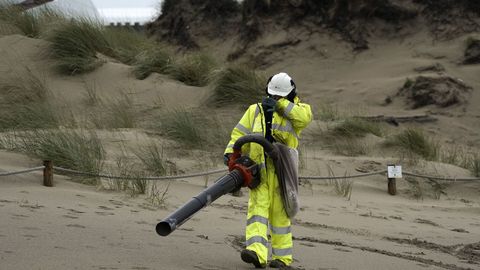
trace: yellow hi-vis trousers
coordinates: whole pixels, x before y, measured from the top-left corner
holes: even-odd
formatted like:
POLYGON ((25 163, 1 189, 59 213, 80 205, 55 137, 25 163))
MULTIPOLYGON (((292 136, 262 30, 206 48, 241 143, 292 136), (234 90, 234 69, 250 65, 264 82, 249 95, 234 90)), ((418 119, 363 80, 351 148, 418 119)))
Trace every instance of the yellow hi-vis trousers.
POLYGON ((246 248, 255 252, 259 259, 260 264, 266 265, 268 260, 268 232, 270 232, 271 238, 272 256, 272 260, 279 259, 287 265, 292 264, 293 258, 292 254, 293 246, 291 227, 291 222, 284 209, 280 191, 280 187, 277 178, 272 160, 267 157, 266 168, 266 179, 262 179, 261 183, 256 189, 250 190, 250 194, 248 206, 246 233, 246 248))

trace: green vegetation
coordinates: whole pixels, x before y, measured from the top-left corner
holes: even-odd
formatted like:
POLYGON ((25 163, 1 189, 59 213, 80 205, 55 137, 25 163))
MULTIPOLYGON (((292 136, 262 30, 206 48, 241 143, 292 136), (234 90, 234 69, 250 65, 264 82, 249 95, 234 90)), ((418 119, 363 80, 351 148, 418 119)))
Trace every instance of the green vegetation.
POLYGON ((335 121, 340 119, 340 114, 337 106, 333 106, 332 104, 326 103, 322 103, 317 106, 317 107, 315 118, 316 119, 323 121, 335 121))
POLYGON ((173 78, 186 84, 192 86, 206 86, 209 82, 210 76, 211 78, 211 73, 216 66, 215 60, 209 56, 205 54, 201 53, 196 53, 194 54, 186 55, 180 60, 174 63, 169 71, 169 73, 173 78))
POLYGON ((46 31, 53 22, 57 22, 63 19, 62 15, 54 11, 47 8, 40 8, 34 11, 25 11, 12 5, 8 1, 5 3, 0 3, 0 25, 2 25, 2 29, 16 29, 17 32, 31 38, 38 38, 46 31))
POLYGON ((135 109, 133 101, 128 95, 124 93, 121 97, 105 105, 108 111, 108 116, 106 120, 105 126, 109 128, 132 128, 136 127, 137 117, 137 113, 135 109))
POLYGON ((328 132, 330 136, 337 138, 346 138, 363 137, 368 134, 372 134, 382 138, 383 134, 383 131, 381 127, 378 123, 365 120, 358 118, 347 118, 342 122, 334 127, 328 132))
POLYGON ((133 128, 137 127, 139 113, 136 108, 132 99, 127 93, 121 92, 120 96, 112 100, 100 99, 97 97, 95 92, 89 92, 92 90, 87 90, 88 92, 87 100, 91 106, 94 106, 90 109, 89 120, 93 125, 95 127, 99 129, 133 128), (91 102, 98 102, 94 105, 91 102))
POLYGON ((152 47, 138 54, 135 59, 134 68, 133 73, 136 78, 142 80, 148 77, 152 73, 154 72, 162 74, 168 74, 172 66, 173 60, 165 50, 161 48, 156 47, 152 47))
POLYGON ((438 160, 440 147, 438 143, 434 140, 430 138, 421 130, 412 128, 409 128, 396 135, 391 138, 387 139, 385 145, 398 148, 400 152, 409 154, 410 156, 417 155, 426 159, 427 160, 438 160))
POLYGON ((51 49, 52 56, 58 60, 58 67, 60 72, 71 75, 91 71, 103 63, 97 56, 97 51, 112 56, 113 52, 103 30, 103 26, 98 22, 85 18, 75 20, 71 20, 62 24, 52 31, 49 40, 52 42, 51 49))
POLYGON ((122 62, 126 64, 131 65, 135 63, 137 59, 137 56, 150 48, 157 45, 155 41, 149 38, 143 33, 130 28, 107 27, 103 30, 106 39, 111 50, 105 51, 99 51, 122 62))
POLYGON ((84 81, 85 89, 86 93, 84 94, 85 98, 85 104, 88 106, 95 106, 101 103, 101 99, 98 95, 97 90, 97 85, 95 81, 90 82, 84 81))
POLYGON ((259 74, 251 68, 247 66, 231 66, 220 71, 215 77, 213 85, 213 93, 210 98, 211 102, 218 106, 222 106, 234 104, 252 104, 258 102, 264 94, 265 83, 267 79, 264 75, 259 74))
MULTIPOLYGON (((56 166, 96 174, 100 173, 102 168, 105 156, 105 152, 100 140, 94 132, 79 131, 73 130, 36 130, 17 133, 10 144, 11 150, 18 150, 25 153, 42 160, 51 160, 56 166)), ((91 179, 83 179, 83 183, 94 184, 91 179)))
POLYGON ((150 143, 148 146, 140 147, 139 151, 135 151, 135 155, 141 160, 146 169, 154 174, 154 175, 159 176, 168 174, 172 174, 176 172, 176 168, 175 164, 165 158, 164 155, 163 148, 159 147, 156 143, 150 143))
POLYGON ((41 128, 50 128, 57 127, 59 121, 53 108, 48 102, 47 98, 50 93, 44 81, 27 68, 26 72, 14 76, 8 79, 0 81, 0 130, 28 129, 41 128))
POLYGON ((413 79, 407 78, 403 86, 403 88, 410 88, 414 83, 414 81, 412 80, 413 79))
POLYGON ((358 139, 351 139, 348 138, 344 139, 336 139, 330 140, 331 145, 329 146, 332 147, 335 154, 354 157, 357 156, 367 155, 368 154, 370 149, 366 143, 358 139))
POLYGON ((183 144, 189 147, 200 147, 205 140, 201 128, 205 123, 202 122, 197 113, 192 110, 181 108, 179 108, 166 112, 164 117, 161 122, 161 129, 165 134, 166 136, 183 144))
POLYGON ((478 153, 474 153, 469 159, 468 166, 467 166, 475 177, 480 177, 480 154, 478 153))
POLYGON ((424 191, 417 179, 413 177, 408 176, 404 178, 408 185, 408 191, 413 198, 419 200, 421 199, 422 201, 424 198, 424 191))
MULTIPOLYGON (((335 193, 350 200, 352 192, 353 186, 353 181, 349 179, 345 178, 338 179, 334 178, 336 179, 330 179, 328 184, 332 184, 334 187, 335 193)), ((334 177, 335 177, 335 174, 330 166, 326 165, 329 172, 329 176, 334 177)))

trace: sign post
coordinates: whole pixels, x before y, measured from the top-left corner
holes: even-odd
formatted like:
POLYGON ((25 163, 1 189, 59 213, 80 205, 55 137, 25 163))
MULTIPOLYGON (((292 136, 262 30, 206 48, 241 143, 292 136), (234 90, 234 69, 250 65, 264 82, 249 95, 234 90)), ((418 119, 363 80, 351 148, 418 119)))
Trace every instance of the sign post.
POLYGON ((387 165, 388 188, 388 193, 391 195, 396 195, 397 191, 396 190, 396 179, 398 178, 402 178, 402 168, 400 165, 396 165, 390 164, 391 165, 387 165))

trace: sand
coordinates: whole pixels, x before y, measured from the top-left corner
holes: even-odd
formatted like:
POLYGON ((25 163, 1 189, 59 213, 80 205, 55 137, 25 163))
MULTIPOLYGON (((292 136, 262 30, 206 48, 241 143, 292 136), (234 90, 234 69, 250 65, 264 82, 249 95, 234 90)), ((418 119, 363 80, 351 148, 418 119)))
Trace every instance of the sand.
MULTIPOLYGON (((157 236, 154 225, 203 189, 205 181, 203 177, 172 181, 163 207, 153 208, 146 203, 145 196, 132 197, 125 193, 109 191, 73 182, 68 176, 54 175, 55 187, 43 187, 41 171, 16 176, 0 177, 0 269, 199 269, 204 270, 253 268, 241 261, 239 253, 243 246, 248 189, 242 197, 224 196, 200 212, 168 237, 157 236)), ((439 199, 434 198, 431 190, 425 190, 423 198, 414 198, 409 184, 398 179, 398 195, 392 196, 387 193, 387 179, 381 175, 355 180, 350 199, 336 195, 332 184, 313 180, 303 183, 300 189, 301 210, 293 224, 295 269, 480 269, 480 184, 458 182, 448 184, 439 199)), ((356 55, 336 37, 314 32, 308 41, 284 51, 282 60, 275 61, 267 68, 266 74, 285 70, 295 78, 300 95, 316 109, 325 102, 367 115, 415 115, 428 113, 439 121, 420 125, 445 143, 478 149, 480 142, 480 85, 478 65, 459 66, 465 37, 433 44, 426 33, 416 33, 405 39, 371 40, 370 50, 356 55), (395 94, 407 78, 420 75, 413 69, 439 62, 449 75, 462 79, 474 89, 467 104, 446 109, 430 107, 412 110, 399 98, 386 107, 384 98, 395 94)), ((125 92, 134 98, 136 106, 150 106, 161 99, 161 105, 169 108, 201 106, 211 89, 207 87, 189 87, 162 75, 153 75, 144 81, 135 80, 131 73, 131 67, 111 61, 89 74, 72 77, 58 75, 52 68, 42 68, 51 64, 45 53, 48 42, 15 35, 0 37, 0 79, 27 67, 40 70, 57 101, 79 112, 85 110, 80 100, 85 98, 85 83, 96 83, 100 96, 113 100, 125 92)), ((356 174, 360 168, 380 169, 400 161, 384 152, 374 156, 348 157, 334 155, 320 144, 315 131, 326 124, 317 119, 305 133, 301 141, 303 175, 328 175, 328 166, 338 175, 356 174)), ((133 146, 148 142, 152 137, 139 129, 100 132, 109 153, 117 153, 121 144, 133 146)), ((173 147, 165 150, 181 171, 192 172, 221 167, 221 153, 209 153, 219 158, 214 166, 197 166, 200 159, 173 147)), ((405 165, 406 170, 449 177, 467 177, 471 173, 456 166, 432 162, 405 165)), ((0 170, 10 171, 39 166, 41 162, 19 154, 0 151, 0 170)), ((265 43, 280 42, 290 35, 265 36, 265 43)), ((165 188, 168 182, 158 182, 160 188, 165 188)), ((220 175, 210 177, 209 185, 220 175)), ((111 154, 109 162, 114 162, 111 154)))

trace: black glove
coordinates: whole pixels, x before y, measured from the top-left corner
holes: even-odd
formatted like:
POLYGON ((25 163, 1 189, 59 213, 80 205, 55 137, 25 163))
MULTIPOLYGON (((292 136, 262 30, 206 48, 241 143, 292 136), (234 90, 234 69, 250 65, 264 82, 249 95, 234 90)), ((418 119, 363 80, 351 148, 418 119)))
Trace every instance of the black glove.
POLYGON ((224 163, 227 167, 228 165, 228 163, 231 153, 226 153, 228 154, 224 154, 223 161, 224 159, 224 163))
POLYGON ((271 112, 275 111, 275 107, 277 102, 278 101, 271 97, 267 97, 262 100, 262 106, 267 112, 271 112))

